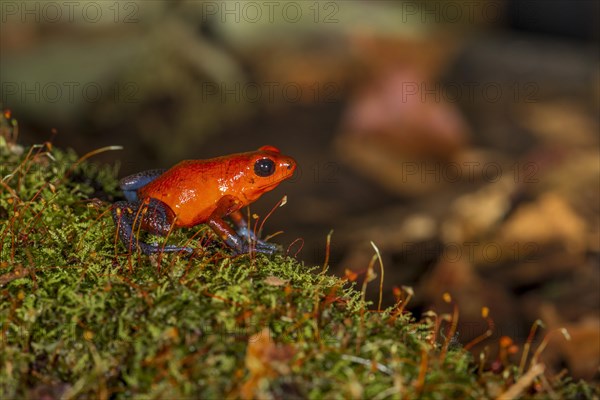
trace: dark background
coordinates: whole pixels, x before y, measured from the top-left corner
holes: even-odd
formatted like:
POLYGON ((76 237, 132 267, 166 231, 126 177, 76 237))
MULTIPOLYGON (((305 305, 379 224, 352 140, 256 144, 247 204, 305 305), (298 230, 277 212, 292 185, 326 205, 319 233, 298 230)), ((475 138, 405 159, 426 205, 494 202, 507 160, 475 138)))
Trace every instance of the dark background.
MULTIPOLYGON (((218 156, 272 144, 299 161, 298 175, 250 207, 263 217, 285 193, 289 203, 269 217, 264 234, 285 231, 274 240, 309 265, 324 263, 326 235, 333 229, 329 270, 362 281, 373 252, 371 240, 380 248, 386 271, 383 296, 387 306, 395 303, 394 287, 413 286, 416 293, 409 306, 417 316, 426 309, 450 311, 441 294, 448 291, 461 310, 460 342, 466 343, 487 329, 479 310, 487 305, 496 324, 495 334, 474 351, 494 346, 503 334, 522 344, 534 319, 542 318, 550 330, 566 325, 573 339, 569 344, 557 339, 544 354, 556 370, 566 366, 577 376, 597 380, 600 356, 599 195, 598 111, 600 103, 598 64, 598 3, 594 1, 273 2, 273 16, 265 2, 153 1, 75 2, 71 11, 59 2, 2 2, 0 60, 1 103, 19 120, 22 145, 46 141, 84 153, 108 145, 124 145, 124 151, 104 153, 92 159, 99 163, 120 163, 120 176, 151 168, 168 167, 182 159, 218 156)), ((370 298, 377 299, 379 287, 374 281, 370 298)))

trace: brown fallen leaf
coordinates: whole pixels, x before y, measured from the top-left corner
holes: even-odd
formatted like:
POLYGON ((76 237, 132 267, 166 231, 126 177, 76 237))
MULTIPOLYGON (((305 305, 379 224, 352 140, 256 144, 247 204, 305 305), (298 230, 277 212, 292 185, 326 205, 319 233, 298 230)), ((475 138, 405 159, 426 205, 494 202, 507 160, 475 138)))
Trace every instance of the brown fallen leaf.
POLYGON ((431 157, 435 159, 446 159, 465 146, 469 135, 469 129, 465 120, 456 105, 447 101, 440 93, 442 88, 409 67, 399 67, 380 76, 360 89, 351 101, 344 117, 342 131, 346 139, 357 138, 364 142, 378 143, 382 151, 388 150, 396 154, 411 157, 431 157), (430 91, 438 94, 430 96, 430 91))
POLYGON ((547 347, 542 355, 543 360, 549 363, 556 361, 561 358, 565 358, 569 370, 573 377, 589 380, 593 379, 594 375, 598 373, 600 366, 600 318, 596 315, 589 315, 575 322, 570 322, 564 321, 557 311, 555 306, 547 302, 541 309, 542 317, 548 325, 548 332, 564 327, 569 333, 571 340, 567 341, 560 335, 555 335, 551 338, 547 347))
POLYGON ((248 378, 242 386, 240 393, 241 397, 246 399, 265 397, 260 394, 260 387, 263 380, 275 377, 281 375, 288 375, 291 371, 289 364, 295 353, 294 348, 290 345, 277 343, 273 340, 271 332, 269 328, 265 327, 259 332, 249 338, 246 354, 245 363, 246 367, 249 371, 248 378))
POLYGON ((585 221, 578 215, 560 194, 549 192, 542 195, 536 202, 520 206, 500 229, 498 238, 501 242, 510 243, 535 243, 541 246, 556 243, 563 244, 568 252, 572 254, 580 254, 585 250, 587 245, 586 226, 585 221))
POLYGON ((284 280, 278 277, 271 275, 264 279, 264 281, 267 285, 274 286, 281 286, 285 285, 289 282, 288 280, 284 280))
POLYGON ((585 148, 591 146, 598 147, 598 131, 599 129, 597 117, 587 111, 585 105, 569 101, 556 101, 554 102, 544 102, 526 103, 521 108, 517 114, 517 122, 529 130, 530 130, 543 141, 570 147, 579 146, 585 148))
POLYGON ((512 196, 516 189, 514 181, 509 177, 503 177, 496 182, 486 185, 477 191, 460 196, 451 205, 449 215, 442 224, 442 237, 446 243, 460 243, 487 236, 501 223, 503 218, 510 209, 512 196))
POLYGON ((456 105, 448 101, 440 94, 442 87, 413 67, 407 64, 386 68, 359 88, 349 102, 342 118, 340 132, 335 141, 336 152, 345 164, 393 193, 422 195, 431 191, 447 181, 429 175, 423 178, 423 171, 445 172, 447 164, 455 159, 466 146, 470 135, 469 127, 456 105))

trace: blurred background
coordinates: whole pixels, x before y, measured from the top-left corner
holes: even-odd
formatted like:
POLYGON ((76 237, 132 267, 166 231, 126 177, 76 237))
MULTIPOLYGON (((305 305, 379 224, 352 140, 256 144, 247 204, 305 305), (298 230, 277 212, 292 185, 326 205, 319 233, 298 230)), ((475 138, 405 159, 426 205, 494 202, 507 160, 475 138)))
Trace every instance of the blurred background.
MULTIPOLYGON (((417 317, 427 310, 452 311, 441 295, 447 291, 460 309, 459 340, 464 345, 489 329, 480 309, 487 305, 496 328, 492 336, 472 348, 494 360, 500 336, 508 336, 521 346, 536 318, 543 319, 547 331, 565 326, 572 335, 569 343, 557 334, 543 354, 556 372, 566 367, 577 377, 599 380, 600 348, 600 198, 598 8, 597 1, 198 1, 126 1, 0 2, 0 103, 19 120, 22 144, 52 140, 55 145, 74 148, 81 154, 106 145, 124 145, 124 151, 105 153, 93 159, 99 163, 120 163, 120 176, 151 168, 168 167, 182 159, 219 156, 271 144, 298 159, 298 175, 252 205, 251 210, 264 217, 285 193, 289 201, 269 218, 264 234, 285 230, 274 239, 310 266, 324 263, 327 233, 333 229, 329 260, 331 272, 363 283, 373 251, 371 240, 380 248, 385 268, 384 305, 394 305, 412 287, 415 293, 408 307, 417 317)), ((372 283, 368 296, 377 304, 378 280, 372 283)))

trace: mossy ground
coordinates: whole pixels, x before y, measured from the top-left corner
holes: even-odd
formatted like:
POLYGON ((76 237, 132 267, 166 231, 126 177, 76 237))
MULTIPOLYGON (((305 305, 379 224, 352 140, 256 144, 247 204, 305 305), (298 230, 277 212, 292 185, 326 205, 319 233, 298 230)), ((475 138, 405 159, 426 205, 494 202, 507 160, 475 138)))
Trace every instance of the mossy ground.
MULTIPOLYGON (((128 252, 116 238, 109 200, 118 193, 114 170, 80 162, 74 153, 52 149, 50 144, 27 149, 20 155, 3 140, 0 144, 1 165, 0 227, 0 399, 49 396, 53 398, 236 398, 240 397, 281 398, 492 398, 506 391, 524 375, 510 364, 494 372, 482 371, 467 351, 446 341, 432 321, 414 321, 410 314, 395 308, 377 312, 377 307, 364 301, 359 287, 329 275, 319 267, 309 267, 286 255, 268 257, 256 254, 233 257, 203 228, 174 233, 169 242, 184 244, 191 236, 202 237, 203 248, 192 257, 175 254, 148 256, 128 252)), ((528 397, 598 397, 597 391, 586 384, 548 377, 528 385, 519 392, 528 397)))

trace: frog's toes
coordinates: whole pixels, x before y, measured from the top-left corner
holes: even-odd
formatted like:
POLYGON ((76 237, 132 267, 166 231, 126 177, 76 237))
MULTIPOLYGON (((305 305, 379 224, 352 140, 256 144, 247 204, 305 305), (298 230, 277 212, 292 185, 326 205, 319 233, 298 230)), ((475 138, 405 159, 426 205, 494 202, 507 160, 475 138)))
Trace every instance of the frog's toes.
POLYGON ((252 247, 254 251, 265 254, 271 255, 277 253, 279 249, 279 246, 275 244, 266 242, 261 240, 256 240, 258 241, 254 242, 252 247))

